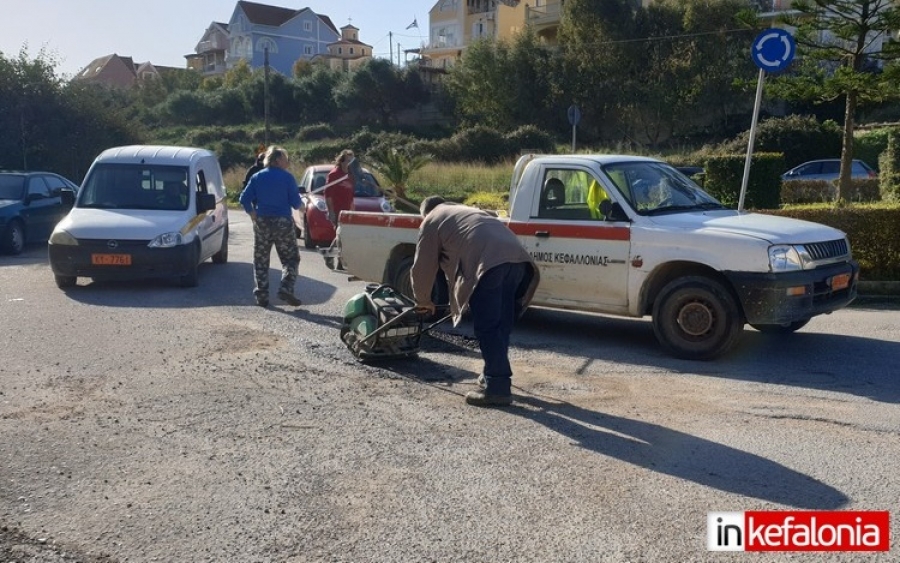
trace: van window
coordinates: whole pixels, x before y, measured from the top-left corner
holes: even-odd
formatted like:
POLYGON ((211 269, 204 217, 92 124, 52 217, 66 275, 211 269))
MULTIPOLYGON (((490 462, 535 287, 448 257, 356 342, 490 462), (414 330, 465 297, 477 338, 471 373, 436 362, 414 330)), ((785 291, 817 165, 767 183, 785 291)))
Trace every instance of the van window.
POLYGON ((187 167, 157 165, 104 163, 95 165, 86 177, 83 188, 79 193, 77 206, 84 208, 115 209, 167 210, 187 210, 189 199, 187 178, 188 171, 187 167))

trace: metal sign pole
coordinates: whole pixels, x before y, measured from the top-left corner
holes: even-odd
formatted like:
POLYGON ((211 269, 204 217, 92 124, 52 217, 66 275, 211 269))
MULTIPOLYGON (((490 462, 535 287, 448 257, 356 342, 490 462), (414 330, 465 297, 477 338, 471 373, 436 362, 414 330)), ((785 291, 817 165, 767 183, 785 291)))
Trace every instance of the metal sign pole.
POLYGON ((744 169, 738 206, 738 212, 743 211, 744 202, 747 189, 754 145, 757 127, 758 118, 763 92, 763 88, 765 80, 765 71, 760 68, 758 78, 758 83, 750 131, 750 135, 744 169))

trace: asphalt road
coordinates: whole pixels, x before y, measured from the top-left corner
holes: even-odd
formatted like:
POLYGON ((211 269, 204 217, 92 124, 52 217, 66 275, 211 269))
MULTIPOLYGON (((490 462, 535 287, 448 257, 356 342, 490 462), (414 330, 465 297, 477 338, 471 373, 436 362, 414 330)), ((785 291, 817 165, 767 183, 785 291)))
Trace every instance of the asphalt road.
MULTIPOLYGON (((43 247, 34 245, 18 257, 0 255, 0 561, 164 562, 337 561, 581 562, 734 561, 752 557, 706 551, 706 515, 712 511, 785 510, 890 510, 892 529, 898 530, 900 427, 900 317, 896 300, 864 300, 849 309, 815 320, 794 336, 767 337, 748 328, 736 352, 716 362, 692 362, 669 358, 657 347, 649 322, 542 310, 530 310, 513 334, 516 405, 499 411, 465 406, 462 396, 474 387, 481 360, 467 327, 445 327, 423 342, 419 358, 377 366, 360 365, 338 339, 341 307, 365 285, 325 269, 320 256, 304 250, 298 293, 305 305, 258 308, 252 301, 251 233, 245 215, 234 211, 229 264, 201 266, 199 287, 186 289, 169 280, 122 283, 80 282, 65 293, 55 287, 43 247)), ((896 548, 887 554, 755 554, 753 561, 896 561, 896 548)))

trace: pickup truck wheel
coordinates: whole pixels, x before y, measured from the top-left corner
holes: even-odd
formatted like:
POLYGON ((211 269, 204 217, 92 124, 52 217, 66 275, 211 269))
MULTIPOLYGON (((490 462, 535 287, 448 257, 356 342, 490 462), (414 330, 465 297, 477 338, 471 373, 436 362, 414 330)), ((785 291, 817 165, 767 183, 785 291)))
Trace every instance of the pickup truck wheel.
POLYGON ((304 214, 303 223, 303 239, 304 247, 308 249, 312 249, 316 247, 311 237, 308 220, 304 214))
MULTIPOLYGON (((400 263, 394 273, 391 283, 399 292, 408 297, 413 298, 413 291, 411 281, 411 270, 414 259, 413 257, 406 257, 400 263)), ((449 293, 448 286, 443 273, 439 271, 432 289, 431 298, 432 302, 439 308, 433 318, 425 320, 436 320, 441 317, 440 310, 442 308, 449 310, 449 293)))
POLYGON ((413 292, 411 280, 411 270, 413 262, 413 257, 407 257, 402 260, 396 269, 392 280, 391 281, 391 285, 402 294, 413 299, 413 292))
POLYGON ((750 326, 762 333, 767 334, 790 334, 804 327, 812 319, 804 319, 783 325, 769 324, 751 324, 750 326))
POLYGON ((664 348, 676 356, 684 359, 701 360, 712 359, 725 353, 734 345, 742 330, 742 318, 736 301, 729 291, 718 282, 709 278, 697 276, 690 276, 674 280, 665 286, 656 298, 653 309, 653 326, 655 335, 664 348))

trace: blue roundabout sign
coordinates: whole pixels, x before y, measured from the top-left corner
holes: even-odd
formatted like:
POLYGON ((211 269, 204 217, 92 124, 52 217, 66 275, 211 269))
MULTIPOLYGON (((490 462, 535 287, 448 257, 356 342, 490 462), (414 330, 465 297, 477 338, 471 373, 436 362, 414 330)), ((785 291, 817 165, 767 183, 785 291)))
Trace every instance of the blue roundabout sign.
POLYGON ((754 41, 751 50, 751 56, 754 62, 760 69, 770 72, 777 72, 785 69, 793 60, 796 50, 796 44, 791 34, 783 29, 771 28, 760 33, 754 41))

